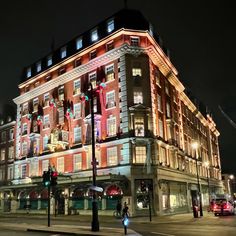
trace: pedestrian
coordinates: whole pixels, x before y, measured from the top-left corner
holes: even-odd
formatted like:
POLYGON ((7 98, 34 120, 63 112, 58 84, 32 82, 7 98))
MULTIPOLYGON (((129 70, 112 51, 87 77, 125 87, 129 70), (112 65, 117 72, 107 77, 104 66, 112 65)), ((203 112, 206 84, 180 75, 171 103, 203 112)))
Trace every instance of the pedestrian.
POLYGON ((122 205, 119 199, 117 202, 116 208, 117 214, 117 216, 121 216, 122 205))
POLYGON ((126 202, 124 202, 124 206, 122 211, 122 215, 123 219, 125 216, 128 217, 128 209, 129 209, 126 202))

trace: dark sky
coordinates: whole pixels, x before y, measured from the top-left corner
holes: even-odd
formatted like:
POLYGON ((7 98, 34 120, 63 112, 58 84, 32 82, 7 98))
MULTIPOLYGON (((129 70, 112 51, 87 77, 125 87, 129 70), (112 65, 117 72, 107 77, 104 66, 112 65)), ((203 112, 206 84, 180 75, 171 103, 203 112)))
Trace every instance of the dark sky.
MULTIPOLYGON (((162 39, 166 47, 170 50, 172 62, 179 72, 179 77, 186 87, 190 89, 195 96, 209 107, 214 115, 214 119, 221 134, 220 139, 220 148, 223 172, 236 173, 236 161, 234 160, 236 144, 236 131, 223 116, 217 106, 221 105, 224 111, 236 122, 236 95, 235 91, 236 81, 235 69, 236 41, 236 21, 234 15, 236 11, 233 2, 228 0, 220 1, 199 1, 167 0, 163 1, 153 0, 128 0, 128 7, 140 10, 153 25, 155 29, 162 39)), ((124 5, 123 0, 89 0, 85 1, 77 0, 26 0, 16 1, 9 0, 1 3, 0 12, 0 62, 1 80, 0 93, 1 111, 3 103, 10 103, 12 99, 18 95, 17 86, 20 80, 22 68, 36 61, 50 52, 50 47, 53 36, 55 40, 55 47, 58 47, 121 9, 124 5)))

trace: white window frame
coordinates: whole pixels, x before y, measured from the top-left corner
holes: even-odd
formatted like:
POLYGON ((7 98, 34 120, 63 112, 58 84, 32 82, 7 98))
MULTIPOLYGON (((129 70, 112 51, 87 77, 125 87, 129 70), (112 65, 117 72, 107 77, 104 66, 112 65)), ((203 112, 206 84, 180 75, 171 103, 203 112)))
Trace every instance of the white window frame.
POLYGON ((27 135, 28 131, 28 127, 27 123, 23 123, 22 126, 22 136, 27 135), (26 131, 26 132, 25 133, 25 131, 26 131))
POLYGON ((111 109, 115 107, 116 107, 115 96, 115 90, 111 90, 113 91, 110 91, 106 93, 106 109, 111 109))
POLYGON ((166 102, 166 114, 167 118, 171 118, 171 110, 170 103, 168 102, 166 102))
POLYGON ((78 103, 74 104, 74 119, 80 119, 81 117, 81 103, 78 103))
POLYGON ((23 179, 27 177, 27 165, 26 164, 22 164, 20 170, 20 177, 23 179), (25 172, 23 172, 23 168, 25 168, 25 172))
POLYGON ((134 77, 138 77, 136 76, 142 77, 142 69, 137 67, 133 67, 135 68, 132 68, 132 76, 134 77))
POLYGON ((109 64, 111 65, 108 65, 105 67, 106 81, 107 82, 113 81, 115 79, 114 72, 114 64, 109 64))
POLYGON ((142 91, 135 91, 133 92, 134 100, 134 104, 143 104, 143 95, 142 91))
POLYGON ((162 98, 161 95, 157 94, 157 101, 158 105, 157 103, 158 107, 158 111, 163 112, 162 102, 162 98))
POLYGON ((48 107, 49 105, 50 98, 50 94, 49 93, 45 93, 47 94, 44 94, 44 107, 48 107))
POLYGON ((48 159, 46 160, 42 160, 42 174, 44 171, 48 171, 49 164, 49 160, 48 159))
POLYGON ((94 72, 89 73, 89 77, 88 75, 89 79, 89 83, 91 83, 94 90, 96 87, 97 74, 95 70, 94 72))
POLYGON ((159 134, 160 137, 164 138, 164 126, 163 121, 160 117, 158 120, 159 134))
POLYGON ((140 117, 142 116, 138 117, 134 117, 135 135, 135 136, 139 136, 144 137, 145 135, 145 124, 144 117, 140 117))
POLYGON ((57 160, 57 171, 60 173, 64 173, 65 171, 64 166, 65 168, 64 164, 65 165, 64 161, 64 157, 58 157, 57 160))
POLYGON ((14 159, 14 146, 9 146, 8 149, 8 159, 14 159))
POLYGON ((29 173, 31 173, 28 175, 33 176, 38 176, 39 174, 38 175, 39 169, 39 163, 38 159, 32 159, 30 163, 30 169, 29 173))
POLYGON ((107 32, 110 33, 113 31, 114 31, 115 26, 114 23, 114 19, 110 19, 109 21, 108 19, 107 26, 107 32))
POLYGON ((74 128, 74 142, 75 144, 80 143, 81 143, 82 135, 82 128, 78 126, 77 126, 75 127, 74 128), (77 138, 75 137, 78 136, 77 138), (76 131, 77 130, 79 131, 76 131))
POLYGON ((83 46, 83 42, 82 37, 80 37, 76 39, 76 50, 78 50, 82 48, 83 46))
POLYGON ((65 97, 64 85, 63 85, 59 87, 58 90, 58 97, 60 101, 62 101, 66 98, 65 97), (64 93, 60 93, 61 89, 63 92, 64 93))
POLYGON ((5 161, 6 157, 6 148, 1 148, 1 154, 0 152, 1 156, 0 159, 1 157, 1 161, 5 161))
POLYGON ((43 138, 43 151, 48 150, 48 144, 47 146, 49 138, 46 134, 43 138))
POLYGON ((28 152, 28 146, 27 142, 22 142, 21 147, 21 152, 22 156, 26 156, 28 152))
POLYGON ((67 47, 65 46, 61 48, 60 51, 60 55, 61 59, 64 59, 67 55, 67 47))
POLYGON ((74 172, 82 170, 82 154, 80 153, 78 154, 74 154, 73 159, 73 170, 74 172))
POLYGON ((114 116, 112 116, 108 118, 107 121, 107 133, 108 137, 116 136, 117 131, 116 122, 116 117, 114 116))
POLYGON ((2 143, 6 142, 6 131, 2 131, 1 134, 1 141, 2 143))
POLYGON ((81 79, 79 79, 81 78, 77 79, 73 82, 74 87, 74 91, 73 89, 74 92, 74 95, 79 95, 81 92, 81 79))
POLYGON ((23 116, 27 114, 28 112, 28 102, 27 102, 23 104, 22 107, 22 114, 23 116))
POLYGON ((116 166, 118 163, 118 153, 117 146, 113 146, 115 147, 108 147, 107 150, 107 165, 110 166, 116 166))
POLYGON ((39 99, 38 98, 34 98, 33 101, 33 112, 37 112, 38 111, 39 99))
POLYGON ((44 116, 43 119, 43 129, 46 129, 50 127, 50 121, 49 114, 48 114, 44 116))
POLYGON ((13 166, 9 166, 8 169, 7 178, 8 180, 12 180, 14 177, 14 170, 13 166))
POLYGON ((95 29, 91 30, 91 35, 90 33, 91 39, 91 41, 94 42, 98 40, 98 31, 96 27, 95 29))
POLYGON ((36 67, 36 71, 39 72, 42 70, 42 64, 40 60, 38 63, 37 61, 36 67))
POLYGON ((147 155, 147 150, 146 146, 135 146, 135 154, 134 163, 138 164, 143 163, 147 162, 146 161, 147 155))

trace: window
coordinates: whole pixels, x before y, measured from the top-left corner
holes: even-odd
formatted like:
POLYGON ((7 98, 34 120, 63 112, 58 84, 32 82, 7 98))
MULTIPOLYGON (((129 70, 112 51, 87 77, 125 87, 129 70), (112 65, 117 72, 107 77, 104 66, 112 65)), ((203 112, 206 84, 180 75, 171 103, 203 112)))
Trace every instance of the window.
POLYGON ((42 163, 42 174, 44 171, 48 171, 49 164, 49 160, 43 160, 42 163))
POLYGON ((64 157, 59 157, 61 158, 57 158, 57 170, 59 173, 63 173, 64 171, 64 157))
POLYGON ((30 90, 30 86, 28 85, 26 85, 25 88, 25 92, 28 92, 30 90))
POLYGON ((27 168, 26 164, 22 165, 21 166, 21 178, 23 179, 27 177, 27 168))
POLYGON ((49 93, 45 93, 47 94, 44 94, 44 107, 45 107, 49 106, 49 102, 50 98, 49 93))
POLYGON ((164 131, 163 122, 161 118, 160 117, 158 121, 159 127, 159 136, 163 138, 164 138, 164 131))
POLYGON ((130 42, 131 46, 139 46, 139 41, 140 41, 139 37, 131 37, 130 42))
POLYGON ((39 72, 40 72, 42 68, 41 65, 41 61, 39 62, 37 62, 36 67, 36 71, 39 72))
POLYGON ((2 131, 1 134, 1 142, 6 142, 6 131, 2 131))
POLYGON ((63 48, 62 47, 60 51, 61 59, 62 59, 66 57, 67 55, 67 49, 68 48, 64 47, 63 48))
POLYGON ((169 86, 168 81, 165 81, 165 91, 167 95, 171 95, 169 93, 169 86))
POLYGON ((97 52, 98 51, 94 50, 90 53, 90 60, 94 59, 95 57, 96 59, 97 53, 97 52))
POLYGON ((135 77, 140 76, 141 77, 142 76, 142 72, 141 68, 132 68, 132 76, 135 77))
POLYGON ((157 101, 158 105, 157 103, 158 107, 158 111, 162 112, 163 111, 162 106, 162 99, 160 95, 157 95, 157 101))
POLYGON ((106 44, 106 51, 110 51, 110 50, 114 49, 114 42, 112 41, 106 44))
POLYGON ((82 44, 82 37, 78 38, 76 40, 76 48, 77 50, 81 49, 83 45, 82 44))
POLYGON ((73 94, 76 95, 80 94, 81 92, 81 82, 80 81, 82 80, 78 79, 74 81, 74 90, 73 94))
POLYGON ((52 65, 52 55, 49 55, 47 58, 47 65, 48 67, 52 65))
POLYGON ((74 143, 81 143, 81 127, 75 127, 74 130, 74 143))
POLYGON ((61 75, 65 73, 66 71, 66 67, 64 66, 60 68, 59 67, 58 74, 59 75, 61 75))
POLYGON ((46 83, 47 82, 51 80, 52 78, 51 74, 48 74, 45 78, 46 83))
POLYGON ((24 103, 22 106, 22 115, 24 115, 28 114, 28 103, 24 103))
POLYGON ((89 76, 89 82, 92 84, 93 90, 96 86, 96 79, 97 77, 96 72, 92 72, 94 73, 90 73, 89 76))
POLYGON ((75 154, 74 157, 74 171, 77 171, 82 170, 82 154, 75 154))
POLYGON ((74 67, 77 67, 81 65, 82 63, 81 58, 79 58, 75 60, 74 63, 74 67))
POLYGON ((140 91, 134 91, 134 104, 143 104, 143 93, 140 91))
POLYGON ((27 154, 27 142, 23 142, 21 148, 21 152, 22 156, 26 156, 27 154))
POLYGON ((81 103, 76 103, 78 104, 74 104, 74 119, 79 119, 81 116, 81 103))
POLYGON ((114 91, 107 92, 106 95, 106 109, 109 109, 115 107, 116 103, 115 102, 115 91, 113 90, 114 91))
POLYGON ((160 87, 161 87, 160 74, 161 73, 157 70, 156 69, 155 74, 156 84, 160 87))
POLYGON ((27 78, 31 77, 31 68, 29 68, 31 67, 27 68, 26 74, 27 78))
POLYGON ((145 163, 146 159, 146 146, 136 146, 135 149, 135 158, 134 163, 145 163))
POLYGON ((169 102, 166 102, 166 114, 167 118, 170 118, 171 117, 171 113, 170 104, 169 102))
POLYGON ((107 23, 107 32, 109 33, 113 31, 114 29, 114 19, 110 19, 107 23))
POLYGON ((91 31, 91 41, 94 42, 98 40, 98 33, 97 29, 95 29, 91 31))
POLYGON ((166 149, 164 147, 160 147, 160 163, 163 163, 161 164, 166 165, 167 163, 167 156, 166 149))
POLYGON ((135 117, 134 121, 135 129, 135 136, 144 136, 144 129, 145 131, 144 126, 144 118, 142 117, 135 117))
POLYGON ((37 159, 32 159, 30 165, 30 172, 29 176, 38 176, 38 169, 39 163, 37 159))
POLYGON ((48 150, 48 137, 46 134, 43 138, 43 148, 44 152, 46 150, 48 150))
POLYGON ((58 90, 59 100, 62 101, 64 100, 64 86, 60 86, 58 90))
POLYGON ((26 135, 27 133, 27 123, 23 123, 22 130, 22 135, 26 135))
POLYGON ((49 115, 45 115, 43 118, 43 128, 45 129, 50 127, 50 122, 49 115))
POLYGON ((113 166, 118 164, 118 158, 117 151, 117 147, 115 146, 116 147, 111 147, 107 148, 107 165, 109 166, 113 166))
POLYGON ((9 180, 13 179, 14 175, 13 170, 13 166, 9 167, 8 168, 8 178, 7 176, 8 180, 9 180))
POLYGON ((111 81, 115 79, 114 76, 114 64, 110 65, 109 65, 105 67, 106 78, 106 82, 111 81))
POLYGON ((8 159, 13 159, 14 157, 14 146, 10 146, 8 150, 8 159))
POLYGON ((64 108, 63 107, 59 107, 58 110, 58 122, 59 124, 63 124, 64 122, 64 108))
POLYGON ((1 148, 1 161, 4 161, 5 159, 5 151, 6 153, 5 148, 1 148))
POLYGON ((149 24, 149 32, 152 37, 153 35, 153 30, 154 32, 153 25, 151 24, 149 24))
POLYGON ((38 98, 34 98, 36 99, 33 99, 33 112, 37 112, 38 110, 38 105, 39 103, 38 98))
POLYGON ((14 129, 10 129, 9 132, 9 140, 13 140, 14 138, 14 129))
POLYGON ((111 118, 110 116, 107 120, 107 134, 110 138, 110 136, 115 136, 116 134, 116 117, 111 116, 111 118))

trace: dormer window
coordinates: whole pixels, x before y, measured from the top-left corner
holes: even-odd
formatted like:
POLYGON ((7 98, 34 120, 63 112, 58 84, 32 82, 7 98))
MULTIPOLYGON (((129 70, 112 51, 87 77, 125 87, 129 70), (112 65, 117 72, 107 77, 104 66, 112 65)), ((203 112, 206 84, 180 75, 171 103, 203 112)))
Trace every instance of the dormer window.
POLYGON ((91 31, 91 41, 94 42, 98 40, 98 33, 97 29, 95 29, 91 31))
POLYGON ((37 72, 40 72, 42 68, 41 65, 41 61, 36 64, 36 68, 37 72))
POLYGON ((28 69, 27 67, 27 71, 26 74, 27 78, 31 77, 31 67, 29 67, 28 69))
POLYGON ((140 78, 142 76, 142 72, 141 68, 132 68, 132 76, 135 77, 139 76, 140 78))
POLYGON ((67 55, 67 49, 68 48, 64 47, 62 49, 61 47, 60 56, 61 54, 61 59, 65 58, 67 55))
POLYGON ((83 45, 82 44, 82 37, 78 38, 76 40, 76 48, 77 50, 81 49, 83 45))
POLYGON ((130 41, 131 46, 139 46, 140 40, 140 38, 138 37, 132 37, 131 36, 130 41))
POLYGON ((47 57, 47 66, 51 66, 52 64, 52 55, 51 55, 47 57))
POLYGON ((107 32, 109 33, 113 31, 114 29, 114 19, 112 19, 108 21, 107 24, 107 32))
POLYGON ((96 58, 97 54, 96 50, 93 50, 90 54, 90 60, 91 60, 95 58, 96 58))

